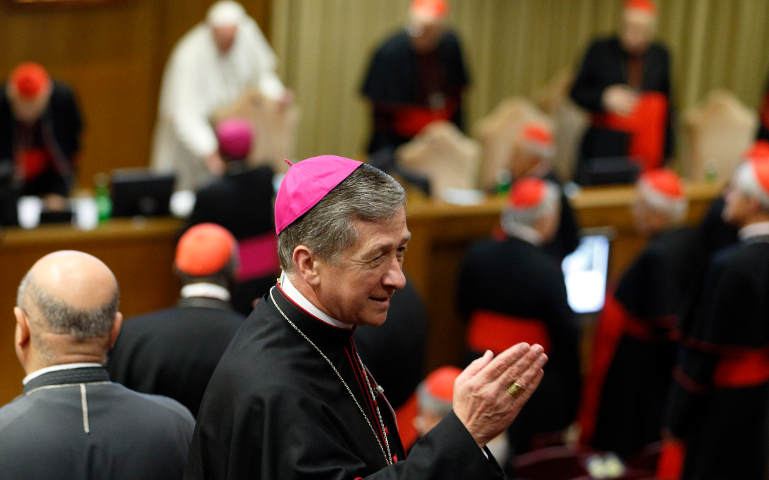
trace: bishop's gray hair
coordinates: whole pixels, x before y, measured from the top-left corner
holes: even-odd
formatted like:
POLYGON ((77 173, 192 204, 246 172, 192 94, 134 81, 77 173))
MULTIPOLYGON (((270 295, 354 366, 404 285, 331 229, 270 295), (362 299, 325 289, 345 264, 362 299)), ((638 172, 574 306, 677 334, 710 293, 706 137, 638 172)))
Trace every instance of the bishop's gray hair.
POLYGON ((103 305, 90 309, 83 309, 74 307, 55 297, 43 289, 39 287, 28 272, 20 283, 17 294, 17 305, 30 315, 30 306, 34 306, 41 318, 31 318, 30 321, 40 324, 42 320, 44 329, 53 333, 71 335, 79 342, 85 339, 108 336, 111 330, 119 307, 119 291, 116 287, 113 297, 103 305))
POLYGON ((428 390, 425 382, 424 381, 417 387, 417 402, 420 409, 423 409, 431 412, 439 418, 443 418, 451 412, 452 408, 452 402, 443 400, 432 395, 428 390))
POLYGON ((543 217, 554 213, 560 207, 560 188, 554 183, 549 181, 545 181, 545 196, 541 203, 535 207, 531 208, 514 208, 508 205, 503 210, 500 221, 502 229, 509 234, 514 230, 516 226, 521 225, 528 227, 532 227, 539 220, 543 217))
POLYGON ((405 192, 400 184, 389 175, 378 169, 367 164, 362 164, 306 213, 283 230, 278 236, 278 252, 282 270, 289 272, 293 271, 293 251, 299 245, 305 245, 323 261, 333 261, 336 255, 353 245, 357 240, 357 232, 352 221, 379 222, 392 218, 406 202, 405 192))
POLYGON ((762 209, 769 210, 769 197, 760 184, 751 161, 744 161, 737 168, 733 175, 732 184, 734 188, 745 195, 758 201, 762 209))

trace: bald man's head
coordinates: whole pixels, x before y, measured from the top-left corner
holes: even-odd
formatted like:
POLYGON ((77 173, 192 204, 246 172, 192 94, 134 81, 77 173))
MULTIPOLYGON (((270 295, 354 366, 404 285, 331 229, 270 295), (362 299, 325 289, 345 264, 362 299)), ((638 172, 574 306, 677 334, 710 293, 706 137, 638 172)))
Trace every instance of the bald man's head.
POLYGON ((78 341, 90 338, 109 336, 118 310, 119 292, 116 278, 106 265, 94 256, 75 251, 58 251, 45 256, 36 262, 23 279, 18 290, 17 304, 28 316, 31 324, 41 332, 71 336, 78 341))

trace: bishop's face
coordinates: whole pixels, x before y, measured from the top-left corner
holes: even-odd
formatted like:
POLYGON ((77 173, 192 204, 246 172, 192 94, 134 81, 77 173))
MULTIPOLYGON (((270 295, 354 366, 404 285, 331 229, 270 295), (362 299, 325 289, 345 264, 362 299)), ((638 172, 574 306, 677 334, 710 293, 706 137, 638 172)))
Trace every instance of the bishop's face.
POLYGON ((380 325, 385 322, 391 298, 395 291, 405 286, 406 281, 402 270, 404 255, 410 235, 406 223, 405 209, 401 207, 399 211, 390 219, 380 222, 353 221, 358 235, 356 243, 336 256, 332 261, 320 263, 320 282, 316 293, 322 309, 341 322, 358 325, 380 325))
POLYGON ((21 96, 11 82, 8 82, 7 95, 14 117, 21 122, 30 125, 34 124, 41 116, 47 107, 50 97, 51 91, 51 87, 38 95, 32 99, 26 99, 21 96))
POLYGON ((623 13, 622 22, 619 33, 620 42, 625 50, 632 55, 642 55, 648 48, 654 37, 656 29, 656 18, 654 14, 636 9, 626 9, 623 13))
POLYGON ((417 53, 424 54, 435 50, 440 42, 445 32, 446 27, 443 21, 439 19, 426 18, 419 15, 412 15, 408 29, 412 44, 417 53))
POLYGON ((236 39, 238 25, 226 25, 224 26, 217 26, 211 27, 212 36, 217 47, 221 55, 227 55, 229 52, 236 39))
POLYGON ((653 235, 671 226, 672 221, 669 216, 655 209, 644 200, 640 193, 631 208, 635 228, 641 235, 653 235))

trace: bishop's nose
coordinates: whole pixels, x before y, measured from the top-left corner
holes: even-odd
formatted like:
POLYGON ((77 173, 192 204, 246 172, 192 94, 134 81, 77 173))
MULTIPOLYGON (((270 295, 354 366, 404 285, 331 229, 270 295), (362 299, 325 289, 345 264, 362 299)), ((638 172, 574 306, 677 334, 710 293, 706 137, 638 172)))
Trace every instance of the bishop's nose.
POLYGON ((387 288, 396 290, 404 288, 406 284, 405 274, 403 272, 401 263, 395 255, 391 260, 390 264, 382 279, 383 286, 387 288))

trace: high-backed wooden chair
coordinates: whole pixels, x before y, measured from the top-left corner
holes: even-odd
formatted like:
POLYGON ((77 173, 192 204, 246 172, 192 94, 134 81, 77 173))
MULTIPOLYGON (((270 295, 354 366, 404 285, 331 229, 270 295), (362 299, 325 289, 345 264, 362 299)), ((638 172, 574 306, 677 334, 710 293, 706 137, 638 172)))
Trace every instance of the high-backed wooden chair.
POLYGON ((294 155, 300 111, 298 107, 294 104, 283 105, 277 100, 266 97, 257 89, 250 89, 230 105, 219 110, 214 114, 212 119, 214 124, 225 119, 234 117, 246 119, 255 131, 254 142, 248 162, 252 166, 269 164, 275 173, 287 171, 288 165, 282 160, 292 159, 294 155))
POLYGON ((752 143, 757 125, 757 114, 741 103, 733 93, 723 90, 716 90, 709 93, 703 102, 684 113, 684 131, 688 153, 685 165, 689 178, 700 181, 712 176, 720 180, 728 180, 744 153, 752 143))
POLYGON ((568 66, 559 72, 547 84, 534 94, 535 103, 552 118, 553 125, 553 131, 556 148, 555 156, 552 161, 553 167, 561 179, 565 181, 573 177, 573 172, 576 164, 579 145, 590 120, 589 115, 572 101, 569 96, 574 76, 573 70, 568 66))
POLYGON ((412 140, 398 148, 396 155, 399 166, 405 170, 425 176, 430 182, 432 195, 436 198, 442 198, 445 191, 452 188, 463 189, 477 189, 478 170, 480 163, 481 151, 478 143, 465 136, 456 126, 449 122, 442 121, 430 124, 412 140))
POLYGON ((487 116, 478 121, 475 127, 475 135, 479 140, 483 154, 483 159, 479 177, 480 187, 484 189, 493 189, 497 182, 499 173, 505 169, 512 155, 514 145, 523 125, 530 122, 536 122, 551 125, 550 118, 531 101, 521 97, 512 97, 504 100, 487 116))

